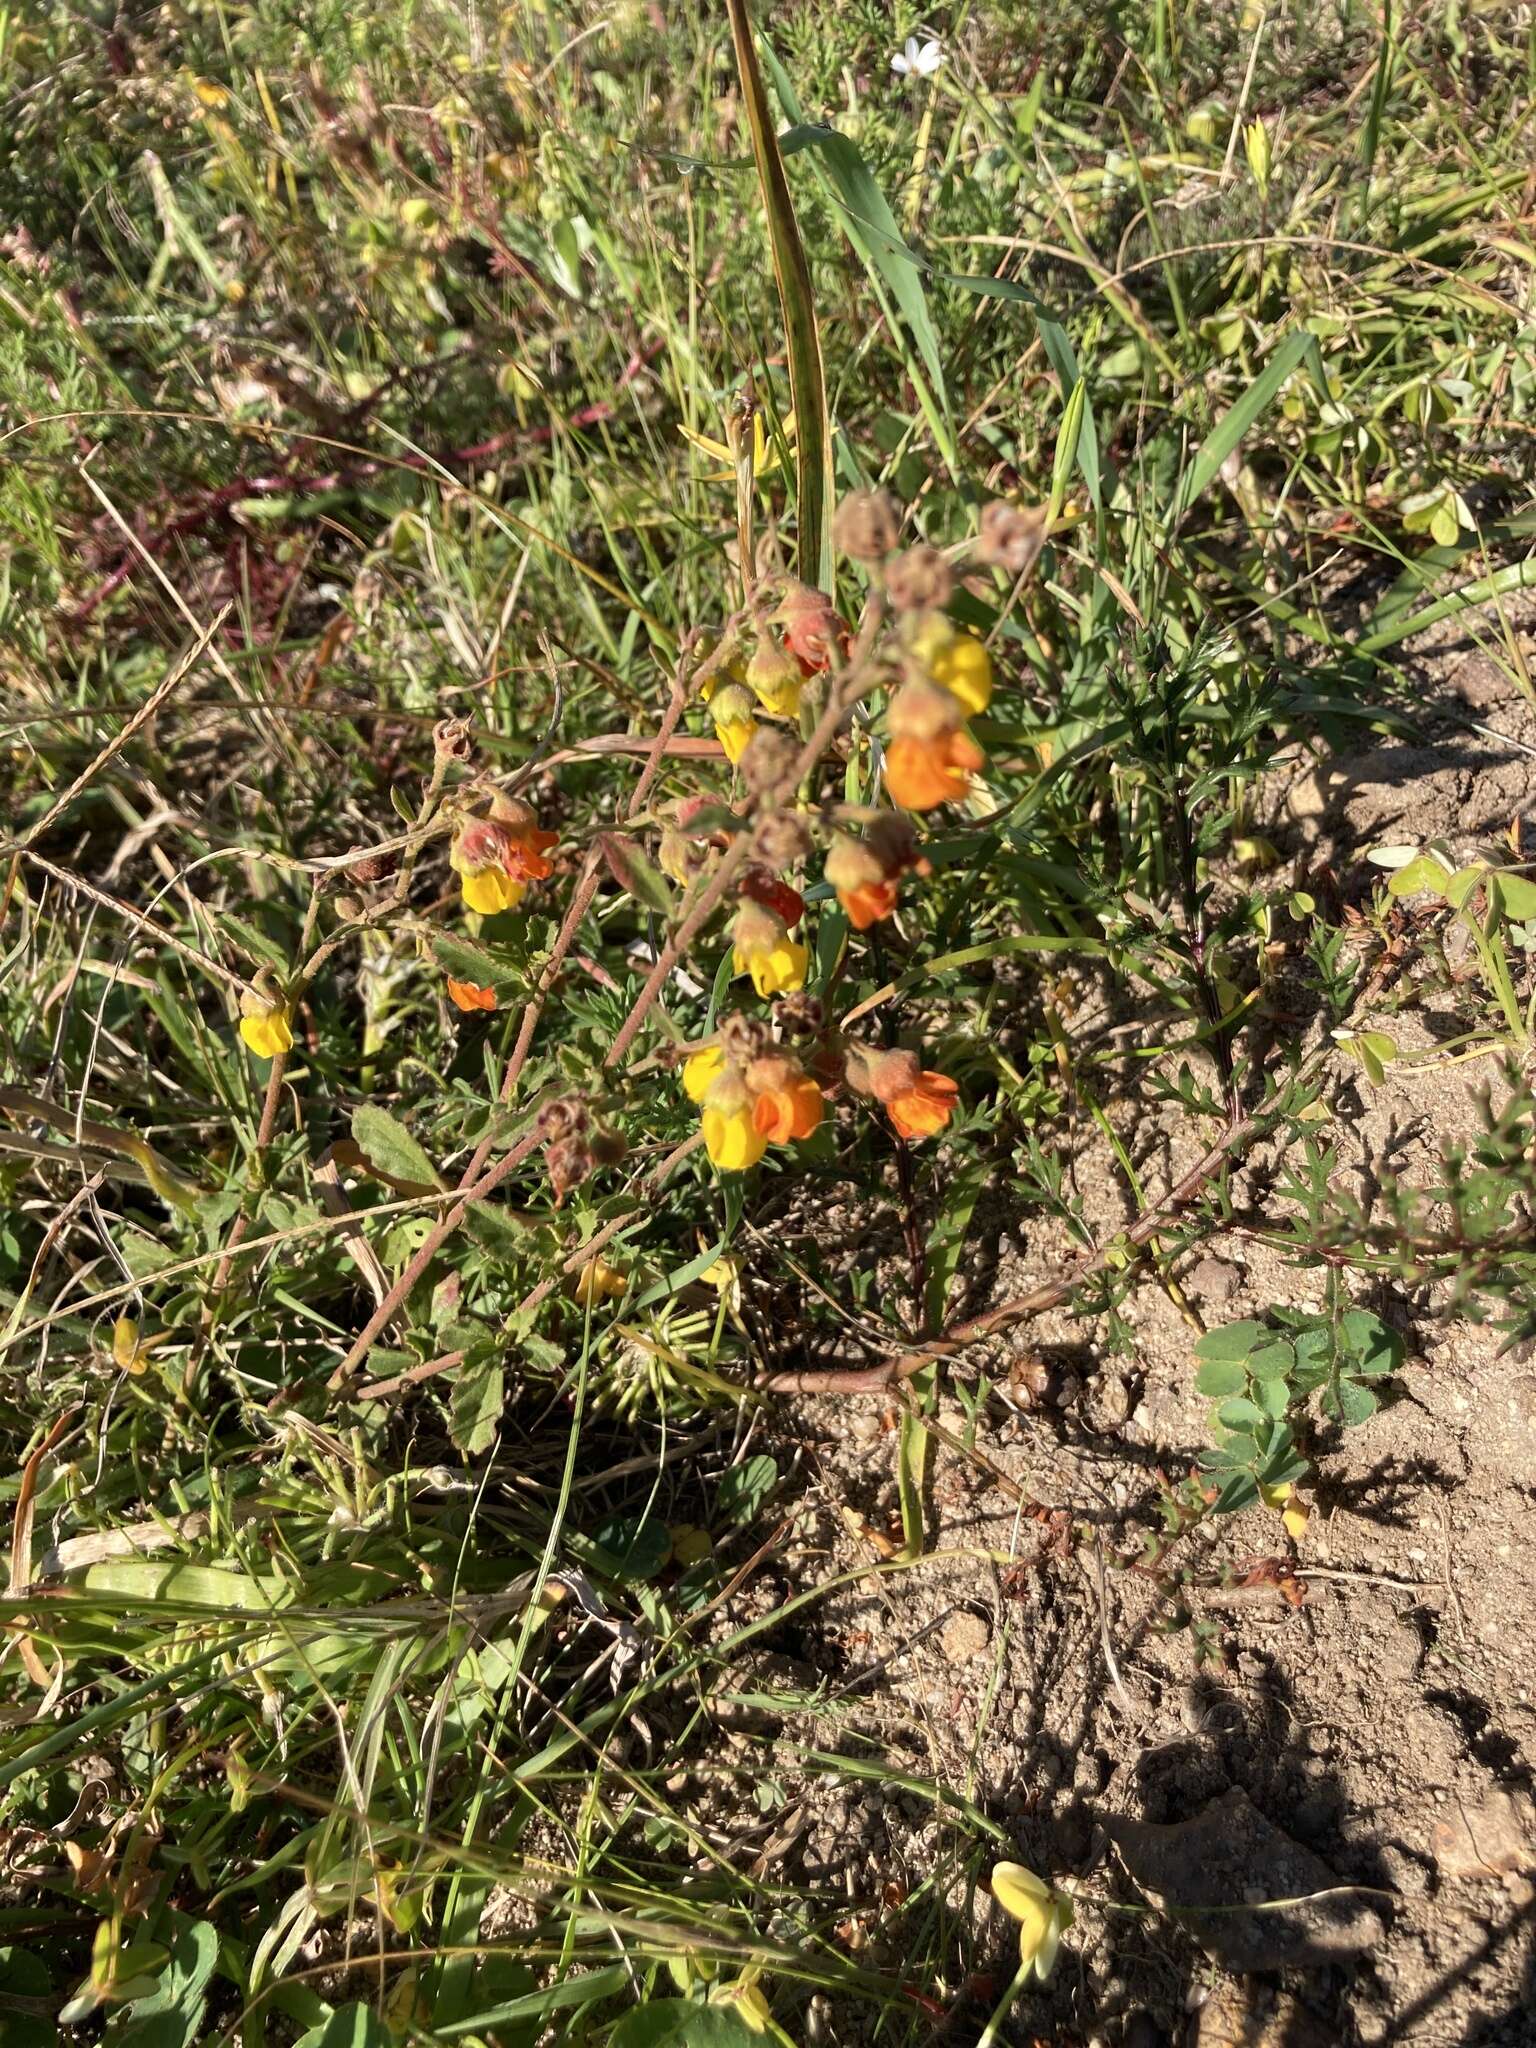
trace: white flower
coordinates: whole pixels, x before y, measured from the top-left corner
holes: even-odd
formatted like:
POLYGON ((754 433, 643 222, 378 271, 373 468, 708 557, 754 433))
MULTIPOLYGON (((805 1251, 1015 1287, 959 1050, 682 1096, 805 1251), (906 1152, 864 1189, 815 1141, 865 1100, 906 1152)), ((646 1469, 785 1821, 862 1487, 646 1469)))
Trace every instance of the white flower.
POLYGON ((944 56, 942 44, 933 38, 920 43, 916 37, 908 37, 903 50, 891 57, 891 69, 898 74, 911 77, 932 77, 942 65, 944 56))

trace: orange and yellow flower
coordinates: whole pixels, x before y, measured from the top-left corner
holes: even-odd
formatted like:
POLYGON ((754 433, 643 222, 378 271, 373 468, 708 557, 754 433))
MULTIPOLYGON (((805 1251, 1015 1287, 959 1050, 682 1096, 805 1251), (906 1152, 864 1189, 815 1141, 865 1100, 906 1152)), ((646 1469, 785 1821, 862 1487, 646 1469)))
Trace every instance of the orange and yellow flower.
POLYGON ((904 684, 891 701, 888 716, 889 737, 885 767, 886 785, 894 802, 909 810, 923 811, 967 796, 972 775, 982 767, 986 756, 963 729, 963 710, 956 696, 936 685, 916 678, 904 684))
POLYGON ((489 818, 467 820, 456 832, 450 850, 450 866, 460 875, 462 896, 467 907, 486 917, 517 907, 530 881, 546 879, 553 870, 546 851, 556 843, 557 834, 539 829, 532 810, 515 799, 498 799, 489 818))
POLYGON ((810 957, 805 943, 791 939, 786 919, 766 904, 749 898, 740 904, 733 925, 733 974, 739 976, 748 973, 760 998, 800 990, 804 985, 810 957))

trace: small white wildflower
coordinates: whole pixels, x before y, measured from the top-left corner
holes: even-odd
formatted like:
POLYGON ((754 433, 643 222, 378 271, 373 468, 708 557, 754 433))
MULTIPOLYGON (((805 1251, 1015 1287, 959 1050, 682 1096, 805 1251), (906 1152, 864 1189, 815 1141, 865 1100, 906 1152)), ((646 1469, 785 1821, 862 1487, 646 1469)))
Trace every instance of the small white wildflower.
POLYGON ((920 43, 916 37, 908 37, 903 50, 891 56, 891 69, 899 75, 913 77, 932 77, 940 68, 944 59, 943 46, 937 39, 928 39, 920 43))

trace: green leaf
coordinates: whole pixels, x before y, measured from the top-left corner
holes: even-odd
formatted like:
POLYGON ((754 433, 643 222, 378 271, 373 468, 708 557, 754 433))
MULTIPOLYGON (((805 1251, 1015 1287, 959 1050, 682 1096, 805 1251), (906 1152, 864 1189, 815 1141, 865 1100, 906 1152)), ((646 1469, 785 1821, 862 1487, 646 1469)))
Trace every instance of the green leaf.
MULTIPOLYGON (((0 1988, 15 1998, 47 1999, 53 1988, 53 1980, 46 1962, 31 1951, 12 1946, 0 1946, 0 1988)), ((12 2011, 0 2014, 0 2048, 54 2048, 59 2038, 52 2018, 12 2011)))
POLYGON ((1227 1360, 1247 1358, 1260 1342, 1271 1334, 1261 1321, 1245 1320, 1211 1330, 1199 1339, 1194 1348, 1195 1357, 1202 1360, 1227 1360))
POLYGON ((505 1375, 500 1353, 488 1347, 478 1356, 471 1352, 458 1368, 452 1392, 450 1433, 456 1445, 465 1456, 478 1457, 491 1447, 498 1430, 505 1400, 505 1375))
POLYGON ((642 1582, 654 1579, 665 1566, 671 1553, 671 1536, 661 1520, 649 1517, 617 1516, 604 1521, 593 1533, 590 1543, 604 1554, 595 1561, 595 1568, 620 1581, 642 1582))
POLYGON ((1201 1393, 1215 1399, 1241 1394, 1249 1382, 1246 1367, 1241 1359, 1207 1359, 1201 1367, 1196 1380, 1196 1386, 1201 1393))
POLYGON ((1336 1412, 1345 1425, 1352 1426, 1365 1422, 1379 1407, 1379 1397, 1373 1390, 1352 1379, 1344 1378, 1338 1382, 1336 1397, 1336 1412))
POLYGON ((520 975, 508 963, 500 962, 486 950, 452 934, 435 934, 431 942, 433 955, 447 976, 483 987, 492 988, 498 995, 518 989, 522 984, 520 975))
MULTIPOLYGON (((806 123, 790 79, 770 46, 765 41, 763 54, 779 103, 793 126, 779 138, 783 152, 812 151, 825 190, 830 189, 841 225, 877 289, 889 294, 914 342, 933 392, 924 407, 952 473, 957 460, 940 348, 930 318, 920 269, 880 188, 853 140, 829 125, 806 123)), ((908 358, 909 374, 918 367, 908 358)))
POLYGON ((145 1608, 157 1605, 267 1613, 283 1605, 292 1592, 288 1581, 272 1576, 256 1577, 234 1570, 195 1564, 179 1559, 116 1558, 99 1561, 86 1568, 81 1583, 88 1592, 114 1596, 145 1608))
POLYGON ((1401 1361, 1404 1349, 1401 1336, 1370 1311, 1356 1309, 1347 1312, 1341 1320, 1340 1334, 1349 1356, 1346 1370, 1355 1375, 1369 1378, 1383 1376, 1396 1370, 1401 1361))
POLYGON ((604 832, 597 835, 597 842, 607 868, 618 886, 643 906, 670 921, 676 909, 674 893, 669 883, 633 839, 615 832, 604 832))
POLYGON ((217 1930, 209 1923, 172 1912, 170 1955, 153 1992, 128 2004, 123 2020, 111 2036, 116 2048, 195 2048, 202 2038, 207 1989, 217 1961, 219 1945, 217 1930))
POLYGON ((830 523, 833 476, 833 450, 821 347, 811 278, 776 137, 775 124, 757 61, 749 0, 726 0, 758 177, 765 204, 770 244, 785 334, 792 404, 797 426, 797 569, 803 580, 829 592, 834 588, 830 523))
POLYGON ((1498 871, 1494 878, 1494 886, 1507 913, 1516 920, 1524 921, 1536 916, 1536 883, 1524 876, 1498 871))
POLYGON ((1249 1431, 1263 1424, 1268 1418, 1265 1411, 1253 1401, 1245 1397, 1239 1397, 1222 1402, 1217 1411, 1217 1418, 1223 1427, 1234 1432, 1249 1431))
POLYGON ((697 2004, 686 1999, 656 2000, 625 2015, 608 2037, 607 2048, 763 2048, 763 2037, 727 2006, 697 2004))
POLYGON ((393 2037, 388 2027, 366 2006, 360 2003, 351 2003, 335 2010, 323 2024, 305 2033, 295 2048, 393 2048, 393 2037))
POLYGON ((352 1113, 351 1134, 370 1165, 380 1173, 402 1181, 433 1188, 441 1186, 438 1174, 425 1150, 398 1119, 377 1105, 363 1103, 352 1113))
POLYGON ((1443 863, 1430 854, 1421 854, 1409 861, 1390 875, 1387 884, 1388 893, 1396 899, 1422 893, 1443 895, 1449 872, 1443 863))
POLYGON ((737 1524, 746 1524, 755 1519, 779 1482, 779 1469, 775 1459, 766 1453, 759 1453, 728 1470, 719 1483, 716 1498, 720 1511, 737 1524))
POLYGON ((1313 377, 1321 382, 1321 360, 1316 338, 1306 332, 1294 332, 1277 346, 1267 365, 1213 429, 1181 475, 1169 516, 1169 531, 1174 530, 1215 481, 1227 459, 1236 452, 1253 427, 1273 403, 1280 390, 1306 356, 1312 356, 1313 377))
POLYGON ((1267 1415, 1275 1419, 1284 1418, 1292 1399, 1292 1389, 1289 1380, 1281 1375, 1255 1381, 1252 1395, 1260 1407, 1267 1415))
POLYGON ((1242 1471, 1233 1475, 1223 1486, 1213 1507, 1213 1513, 1225 1514, 1236 1512, 1252 1504, 1258 1497, 1258 1485, 1250 1472, 1242 1471))
POLYGON ((1254 1379, 1263 1380, 1286 1376, 1295 1369, 1296 1357, 1293 1346, 1283 1339, 1261 1346, 1246 1357, 1247 1370, 1254 1379))

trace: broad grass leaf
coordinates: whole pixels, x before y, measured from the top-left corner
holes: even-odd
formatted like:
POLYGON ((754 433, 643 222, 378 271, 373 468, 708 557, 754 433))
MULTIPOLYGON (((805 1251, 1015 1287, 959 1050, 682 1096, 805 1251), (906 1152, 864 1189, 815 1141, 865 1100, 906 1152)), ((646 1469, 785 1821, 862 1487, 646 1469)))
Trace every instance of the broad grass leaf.
POLYGON ((303 2035, 295 2048, 393 2048, 394 2038, 386 2024, 363 2003, 354 2002, 336 2009, 326 2021, 303 2035))
POLYGON ((772 257, 785 333, 792 406, 798 426, 796 511, 799 575, 829 592, 834 584, 830 524, 834 483, 833 450, 822 354, 811 278, 756 53, 749 0, 726 0, 757 172, 764 199, 772 257))
POLYGON ((1226 460, 1239 449, 1245 438, 1277 398, 1279 392, 1304 359, 1309 359, 1314 379, 1321 387, 1325 381, 1316 337, 1306 332, 1294 332, 1280 343, 1261 372, 1217 424, 1181 474, 1168 521, 1169 531, 1175 529, 1216 480, 1226 460))

